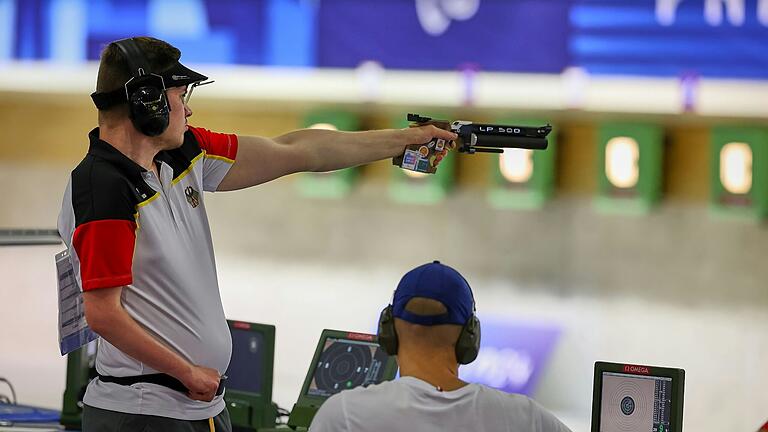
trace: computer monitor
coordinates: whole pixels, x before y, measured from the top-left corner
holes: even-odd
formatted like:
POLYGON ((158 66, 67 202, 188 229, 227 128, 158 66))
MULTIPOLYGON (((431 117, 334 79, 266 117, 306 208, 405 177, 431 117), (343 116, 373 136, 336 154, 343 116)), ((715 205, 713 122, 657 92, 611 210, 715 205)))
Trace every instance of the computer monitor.
POLYGON ((394 379, 398 368, 395 357, 388 354, 379 346, 376 335, 324 329, 323 330, 298 399, 289 416, 288 425, 293 428, 309 426, 315 414, 325 400, 337 393, 360 386, 366 386, 394 379))
POLYGON ((60 422, 66 429, 73 429, 77 430, 81 429, 81 421, 83 405, 83 399, 88 383, 97 375, 95 367, 98 339, 90 342, 78 349, 67 354, 67 368, 66 385, 63 397, 63 401, 60 422))
POLYGON ((275 326, 248 322, 228 320, 232 341, 232 356, 226 374, 224 399, 227 405, 234 431, 254 431, 258 429, 275 427, 276 407, 272 402, 273 373, 275 342, 275 326))
POLYGON ((591 432, 682 432, 684 383, 684 370, 680 369, 602 362, 595 362, 591 432))

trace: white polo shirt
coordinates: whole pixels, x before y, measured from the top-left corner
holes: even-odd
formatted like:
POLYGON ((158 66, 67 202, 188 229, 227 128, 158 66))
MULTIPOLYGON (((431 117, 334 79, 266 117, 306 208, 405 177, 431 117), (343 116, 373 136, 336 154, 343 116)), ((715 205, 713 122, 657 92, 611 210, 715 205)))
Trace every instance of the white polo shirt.
MULTIPOLYGON (((180 148, 159 153, 154 160, 159 168, 159 177, 141 167, 99 137, 97 128, 89 134, 90 144, 88 154, 72 173, 64 197, 58 223, 59 232, 69 249, 77 281, 84 291, 123 286, 121 302, 127 313, 152 335, 193 364, 213 368, 223 374, 227 369, 231 354, 231 340, 220 297, 211 237, 202 191, 215 191, 234 161, 237 151, 237 136, 213 133, 204 129, 190 127, 180 148)), ((94 379, 88 387, 83 401, 90 406, 120 412, 193 420, 213 417, 224 409, 223 396, 218 396, 211 402, 194 401, 182 393, 159 385, 144 383, 125 386, 94 379)), ((158 372, 125 354, 102 338, 99 343, 96 365, 99 374, 119 377, 152 374, 158 372)))
POLYGON ((480 384, 470 384, 453 391, 440 391, 430 384, 415 377, 406 376, 399 379, 364 388, 360 387, 338 393, 324 402, 310 426, 310 432, 340 432, 344 431, 367 432, 409 431, 432 432, 468 431, 479 432, 571 432, 560 421, 534 401, 523 395, 505 393, 480 384))

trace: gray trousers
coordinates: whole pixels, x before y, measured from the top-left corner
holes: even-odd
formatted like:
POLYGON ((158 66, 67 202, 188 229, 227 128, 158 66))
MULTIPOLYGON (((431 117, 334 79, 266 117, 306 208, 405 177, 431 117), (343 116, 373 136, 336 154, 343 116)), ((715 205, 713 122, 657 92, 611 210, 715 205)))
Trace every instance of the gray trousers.
POLYGON ((226 408, 213 419, 213 430, 208 419, 192 421, 174 419, 156 416, 132 414, 110 411, 84 405, 82 417, 82 432, 89 432, 198 432, 232 432, 229 414, 226 408))

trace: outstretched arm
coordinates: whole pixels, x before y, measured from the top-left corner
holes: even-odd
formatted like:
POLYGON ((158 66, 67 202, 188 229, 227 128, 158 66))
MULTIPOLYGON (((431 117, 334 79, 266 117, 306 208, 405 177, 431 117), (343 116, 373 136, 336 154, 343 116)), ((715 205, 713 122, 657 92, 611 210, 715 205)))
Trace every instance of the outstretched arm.
POLYGON ((434 138, 441 138, 449 141, 457 139, 454 133, 429 125, 414 128, 348 132, 314 129, 299 130, 274 138, 242 136, 238 137, 238 152, 236 161, 220 184, 217 190, 236 190, 260 184, 291 173, 307 171, 330 171, 350 167, 397 156, 402 154, 406 145, 427 143, 434 138))

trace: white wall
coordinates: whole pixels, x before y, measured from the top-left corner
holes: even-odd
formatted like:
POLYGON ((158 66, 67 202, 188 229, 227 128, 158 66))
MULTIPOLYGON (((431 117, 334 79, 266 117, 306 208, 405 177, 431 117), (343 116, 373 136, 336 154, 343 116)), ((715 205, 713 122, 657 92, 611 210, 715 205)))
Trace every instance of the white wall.
MULTIPOLYGON (((56 276, 53 255, 63 248, 52 246, 37 246, 33 247, 0 247, 0 324, 0 375, 10 381, 15 388, 19 403, 29 404, 61 409, 61 399, 65 385, 66 359, 59 354, 57 322, 58 311, 57 306, 56 276)), ((10 391, 0 383, 0 393, 10 396, 10 391)))
MULTIPOLYGON (((591 405, 593 365, 596 360, 678 367, 686 369, 685 410, 684 423, 686 430, 705 431, 732 430, 755 430, 766 421, 768 396, 763 390, 768 378, 768 371, 759 365, 768 357, 768 312, 759 307, 713 308, 689 307, 642 300, 557 297, 516 286, 508 281, 484 279, 481 275, 465 274, 474 287, 480 316, 561 323, 565 330, 539 388, 538 400, 559 414, 576 431, 588 431, 591 405)), ((274 323, 277 327, 274 401, 290 409, 297 397, 320 331, 325 328, 371 331, 381 309, 390 299, 392 289, 407 268, 331 268, 319 265, 296 266, 277 262, 251 261, 219 254, 220 279, 225 308, 229 317, 251 321, 274 323)))
MULTIPOLYGON (((666 304, 661 301, 559 297, 470 273, 466 275, 475 288, 480 315, 518 319, 545 320, 561 323, 565 331, 543 378, 536 398, 559 415, 576 431, 588 431, 593 361, 600 360, 681 367, 686 369, 685 428, 698 431, 754 430, 765 421, 768 396, 763 390, 768 376, 763 364, 768 355, 768 312, 759 307, 700 308, 666 304)), ((229 318, 276 324, 277 328, 274 399, 279 405, 290 409, 298 394, 321 329, 326 328, 371 331, 381 308, 389 301, 392 289, 405 269, 388 267, 372 268, 330 267, 324 264, 299 264, 249 259, 221 252, 218 256, 220 282, 225 309, 229 318)), ((55 284, 52 256, 57 247, 0 247, 0 274, 5 275, 0 294, 0 375, 9 379, 16 388, 20 402, 60 409, 66 365, 57 348, 55 284)))

